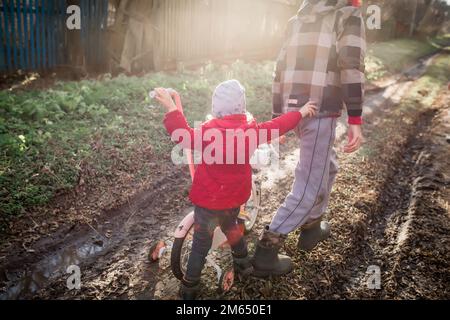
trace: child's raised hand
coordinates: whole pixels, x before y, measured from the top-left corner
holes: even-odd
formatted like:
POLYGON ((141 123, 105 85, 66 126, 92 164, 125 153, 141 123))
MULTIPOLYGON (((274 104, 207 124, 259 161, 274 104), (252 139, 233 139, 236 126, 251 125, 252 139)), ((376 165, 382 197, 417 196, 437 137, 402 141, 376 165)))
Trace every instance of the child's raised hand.
POLYGON ((314 117, 317 113, 318 108, 317 110, 316 102, 309 101, 305 106, 304 106, 300 109, 300 113, 301 113, 303 118, 314 117))
POLYGON ((169 93, 174 101, 178 110, 181 111, 183 111, 182 102, 181 103, 181 98, 178 92, 170 88, 169 93))
POLYGON ((167 112, 170 112, 178 110, 177 109, 176 105, 170 93, 167 89, 163 88, 157 88, 155 89, 156 95, 155 99, 158 101, 166 108, 167 112))

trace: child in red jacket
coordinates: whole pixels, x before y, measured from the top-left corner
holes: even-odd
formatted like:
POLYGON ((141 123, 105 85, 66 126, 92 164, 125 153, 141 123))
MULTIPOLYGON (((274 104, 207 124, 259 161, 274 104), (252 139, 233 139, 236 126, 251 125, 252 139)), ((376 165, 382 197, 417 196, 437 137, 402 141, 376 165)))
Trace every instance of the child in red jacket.
POLYGON ((195 206, 195 232, 185 278, 182 282, 181 291, 182 298, 188 300, 195 299, 199 291, 201 273, 204 266, 206 257, 211 247, 214 231, 219 225, 227 238, 232 249, 235 272, 250 276, 253 270, 243 235, 239 227, 238 218, 240 207, 246 203, 251 196, 252 172, 250 160, 259 145, 268 143, 294 129, 302 118, 316 116, 316 106, 310 102, 298 111, 288 113, 271 121, 259 124, 248 116, 246 108, 245 90, 237 80, 231 80, 221 84, 216 88, 212 100, 212 113, 213 119, 205 123, 198 129, 194 129, 189 126, 183 114, 177 107, 174 100, 181 104, 180 98, 176 92, 171 93, 165 89, 159 88, 155 90, 157 99, 168 111, 165 117, 164 124, 173 141, 188 149, 201 151, 202 161, 198 164, 189 198, 195 206))

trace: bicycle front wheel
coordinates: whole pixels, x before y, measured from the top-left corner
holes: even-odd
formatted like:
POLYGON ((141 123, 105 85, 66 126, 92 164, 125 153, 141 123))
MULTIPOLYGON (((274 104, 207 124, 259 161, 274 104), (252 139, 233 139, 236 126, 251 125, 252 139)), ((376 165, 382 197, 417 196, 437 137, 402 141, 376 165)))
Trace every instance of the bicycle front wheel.
POLYGON ((184 276, 186 273, 189 257, 192 247, 194 228, 192 225, 184 238, 176 238, 173 245, 171 255, 171 268, 174 275, 178 280, 183 280, 184 276))

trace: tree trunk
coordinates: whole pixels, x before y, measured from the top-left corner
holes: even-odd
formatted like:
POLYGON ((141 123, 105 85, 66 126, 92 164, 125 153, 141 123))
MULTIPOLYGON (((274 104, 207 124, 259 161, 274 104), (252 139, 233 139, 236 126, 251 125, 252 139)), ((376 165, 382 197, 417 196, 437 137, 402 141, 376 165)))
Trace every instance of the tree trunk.
POLYGON ((412 17, 411 25, 409 34, 411 38, 414 34, 414 33, 416 26, 417 11, 418 7, 418 0, 414 0, 413 16, 412 17))

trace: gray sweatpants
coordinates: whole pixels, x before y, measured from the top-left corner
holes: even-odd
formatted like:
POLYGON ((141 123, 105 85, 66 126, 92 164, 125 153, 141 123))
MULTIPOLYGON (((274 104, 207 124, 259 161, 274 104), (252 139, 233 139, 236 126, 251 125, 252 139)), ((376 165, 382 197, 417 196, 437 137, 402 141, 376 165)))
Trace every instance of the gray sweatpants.
POLYGON ((338 171, 338 165, 336 153, 333 147, 335 142, 337 118, 314 118, 302 121, 299 126, 300 148, 300 160, 295 171, 295 180, 292 191, 276 214, 270 226, 270 230, 276 232, 286 235, 305 224, 318 219, 326 212, 328 206, 330 194, 338 171))

